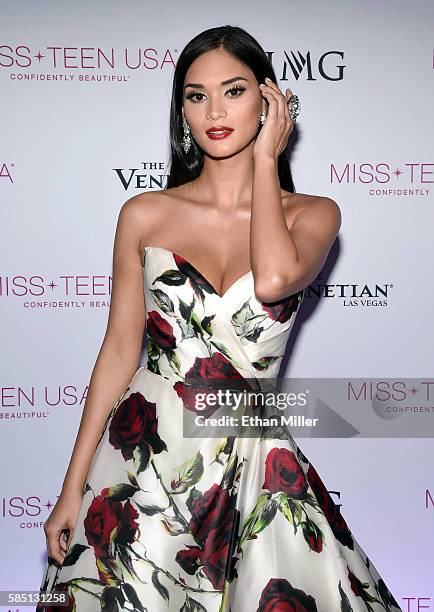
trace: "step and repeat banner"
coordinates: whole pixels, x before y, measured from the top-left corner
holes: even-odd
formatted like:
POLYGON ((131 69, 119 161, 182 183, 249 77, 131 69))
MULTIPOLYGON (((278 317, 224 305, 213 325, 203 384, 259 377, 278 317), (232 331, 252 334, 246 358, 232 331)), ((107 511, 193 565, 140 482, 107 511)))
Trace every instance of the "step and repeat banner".
POLYGON ((24 0, 0 3, 0 180, 1 250, 0 293, 2 349, 0 425, 2 461, 1 539, 2 555, 1 590, 37 590, 46 561, 44 524, 59 494, 75 440, 91 374, 104 334, 110 306, 112 251, 117 216, 123 203, 137 193, 164 188, 168 169, 168 134, 171 81, 179 52, 194 35, 210 27, 232 23, 252 33, 270 56, 282 91, 288 87, 300 97, 301 112, 290 140, 290 161, 296 192, 332 197, 341 206, 342 227, 320 276, 309 287, 292 335, 283 374, 288 377, 357 380, 368 401, 383 380, 395 407, 387 413, 371 400, 368 431, 358 426, 347 435, 295 438, 305 455, 312 461, 355 536, 405 611, 434 610, 434 480, 432 467, 434 403, 430 395, 434 345, 432 268, 434 215, 433 86, 434 70, 433 5, 428 0, 411 4, 403 0, 379 2, 261 2, 177 3, 173 0, 158 4, 138 0, 74 3, 24 0))

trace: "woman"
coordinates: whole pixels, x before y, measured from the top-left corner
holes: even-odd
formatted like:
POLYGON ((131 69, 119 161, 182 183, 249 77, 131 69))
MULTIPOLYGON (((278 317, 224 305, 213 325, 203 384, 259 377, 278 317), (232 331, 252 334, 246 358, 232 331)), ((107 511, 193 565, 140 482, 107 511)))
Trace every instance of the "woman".
POLYGON ((276 610, 308 610, 324 612, 401 609, 353 536, 316 471, 284 427, 274 437, 266 427, 257 429, 258 436, 225 435, 212 426, 193 428, 191 417, 202 416, 204 421, 218 413, 216 406, 198 406, 197 397, 208 400, 215 390, 260 388, 261 381, 276 379, 289 335, 307 287, 320 271, 341 225, 340 208, 329 198, 295 193, 285 149, 297 115, 296 98, 279 90, 271 63, 258 43, 240 27, 224 26, 202 32, 184 47, 174 73, 170 126, 172 155, 168 189, 133 197, 122 206, 115 235, 112 300, 106 335, 93 372, 80 428, 61 494, 45 526, 49 559, 41 587, 41 595, 62 591, 77 612, 110 609, 253 612, 276 610), (147 334, 147 365, 138 369, 145 323, 147 334))

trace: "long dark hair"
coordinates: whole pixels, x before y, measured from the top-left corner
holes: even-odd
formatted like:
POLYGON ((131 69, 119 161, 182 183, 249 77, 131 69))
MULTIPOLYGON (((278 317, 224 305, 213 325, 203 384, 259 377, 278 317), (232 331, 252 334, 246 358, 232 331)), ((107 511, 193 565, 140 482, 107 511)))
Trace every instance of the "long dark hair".
MULTIPOLYGON (((186 154, 181 144, 183 133, 182 117, 183 87, 186 73, 193 61, 205 52, 219 48, 223 49, 251 69, 259 83, 264 83, 267 76, 277 83, 276 76, 271 62, 263 49, 253 36, 238 26, 224 25, 205 30, 193 38, 184 48, 179 57, 174 71, 170 115, 170 167, 167 183, 168 188, 179 186, 198 177, 203 167, 203 153, 192 138, 190 150, 186 154)), ((278 174, 281 188, 292 193, 295 193, 288 157, 285 149, 278 157, 278 174)))

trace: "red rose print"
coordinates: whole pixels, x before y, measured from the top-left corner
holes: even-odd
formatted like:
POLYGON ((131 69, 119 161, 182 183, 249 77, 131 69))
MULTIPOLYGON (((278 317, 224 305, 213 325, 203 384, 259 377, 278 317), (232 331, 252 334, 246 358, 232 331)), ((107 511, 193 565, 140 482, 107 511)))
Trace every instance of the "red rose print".
POLYGON ((304 473, 299 465, 293 452, 285 448, 272 448, 268 454, 266 460, 265 479, 262 487, 272 493, 276 493, 280 492, 285 493, 296 499, 301 499, 305 497, 307 492, 308 486, 304 473))
POLYGON ((176 341, 171 324, 156 311, 149 311, 146 323, 146 332, 159 347, 163 350, 173 350, 176 346, 176 341))
POLYGON ((353 550, 354 544, 352 536, 338 506, 334 502, 332 498, 312 464, 310 463, 307 474, 307 479, 330 526, 335 537, 344 545, 353 550))
POLYGON ((230 497, 229 491, 214 483, 210 489, 197 499, 193 507, 189 527, 192 534, 199 546, 192 546, 187 550, 177 551, 176 560, 188 574, 194 574, 199 567, 203 566, 203 571, 210 581, 215 589, 222 591, 226 577, 230 582, 236 574, 235 563, 237 559, 233 557, 239 526, 240 514, 238 510, 234 508, 234 497, 230 497))
POLYGON ((114 540, 116 544, 125 546, 134 542, 137 534, 140 535, 138 522, 136 522, 139 517, 139 515, 135 507, 131 504, 130 500, 126 500, 123 506, 120 523, 118 526, 118 530, 114 540))
POLYGON ((202 556, 202 549, 196 546, 192 546, 186 550, 181 550, 176 553, 175 560, 179 563, 186 573, 193 575, 202 564, 201 558, 202 556))
POLYGON ((320 553, 323 549, 323 542, 321 534, 312 521, 306 520, 301 523, 304 537, 309 546, 311 550, 320 553))
POLYGON ((131 394, 121 402, 114 414, 109 427, 109 442, 116 449, 120 449, 125 461, 132 459, 134 450, 139 444, 144 443, 156 454, 160 453, 164 450, 167 450, 167 446, 158 434, 158 419, 156 416, 156 404, 152 402, 148 402, 140 392, 136 392, 131 394))
POLYGON ((137 521, 139 515, 128 499, 124 504, 120 501, 113 501, 106 497, 109 490, 108 488, 104 488, 99 495, 94 498, 88 509, 87 515, 84 521, 85 535, 89 544, 93 547, 96 558, 103 558, 108 556, 108 548, 111 541, 112 533, 117 528, 117 533, 114 538, 114 542, 125 545, 134 541, 138 527, 137 521))
POLYGON ((173 387, 183 402, 185 408, 207 418, 216 411, 220 407, 209 404, 205 401, 205 407, 202 409, 196 407, 196 397, 198 393, 205 394, 215 394, 216 389, 234 389, 241 390, 250 388, 241 375, 227 358, 223 354, 216 352, 210 357, 201 358, 197 356, 192 366, 185 374, 185 382, 176 382, 173 387))
POLYGON ((280 323, 284 323, 288 321, 292 315, 297 309, 299 301, 299 295, 297 292, 296 294, 288 296, 278 301, 270 303, 262 303, 262 309, 268 314, 271 319, 280 323))
POLYGON ((323 544, 321 536, 318 533, 316 536, 313 534, 309 534, 308 541, 309 546, 313 551, 317 552, 321 552, 323 548, 323 544))
POLYGON ((315 600, 311 595, 307 595, 303 590, 294 588, 286 579, 271 578, 263 590, 258 606, 257 612, 318 612, 315 600))
POLYGON ((228 490, 223 488, 217 484, 213 484, 211 488, 200 497, 196 501, 193 507, 189 524, 190 530, 198 544, 203 546, 208 535, 211 530, 224 522, 231 508, 231 499, 228 490))
POLYGON ((224 586, 226 569, 233 561, 231 558, 231 536, 234 528, 235 510, 231 510, 224 522, 210 531, 205 541, 202 559, 204 566, 203 570, 211 582, 214 588, 218 590, 222 590, 224 586))
POLYGON ((111 502, 105 498, 104 493, 95 497, 91 503, 84 521, 85 533, 89 545, 93 546, 96 557, 102 558, 107 556, 109 542, 111 533, 117 526, 120 521, 122 509, 122 502, 111 502))

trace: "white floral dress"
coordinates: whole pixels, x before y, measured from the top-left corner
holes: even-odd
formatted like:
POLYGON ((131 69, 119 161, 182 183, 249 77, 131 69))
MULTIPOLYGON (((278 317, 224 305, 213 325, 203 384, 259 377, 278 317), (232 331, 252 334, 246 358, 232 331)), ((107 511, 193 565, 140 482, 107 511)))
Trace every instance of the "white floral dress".
POLYGON ((147 364, 136 372, 128 387, 109 414, 86 479, 83 500, 67 554, 61 567, 49 558, 42 580, 41 593, 64 591, 69 597, 69 607, 49 605, 47 611, 81 612, 129 610, 156 612, 169 610, 187 612, 373 612, 402 610, 376 569, 356 540, 311 462, 305 457, 286 427, 277 436, 183 436, 183 413, 195 413, 192 390, 213 388, 216 382, 231 389, 246 380, 277 379, 287 341, 304 297, 304 291, 272 304, 261 303, 255 296, 252 271, 239 278, 222 296, 188 260, 160 246, 145 247, 144 271, 147 330, 147 364))

